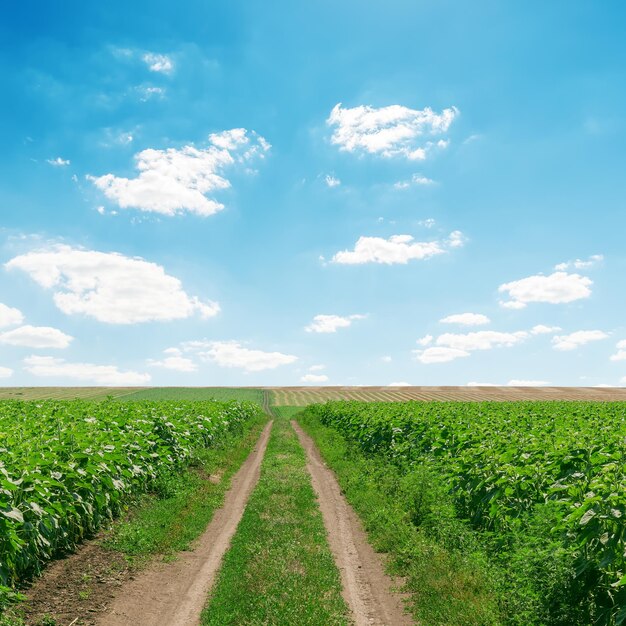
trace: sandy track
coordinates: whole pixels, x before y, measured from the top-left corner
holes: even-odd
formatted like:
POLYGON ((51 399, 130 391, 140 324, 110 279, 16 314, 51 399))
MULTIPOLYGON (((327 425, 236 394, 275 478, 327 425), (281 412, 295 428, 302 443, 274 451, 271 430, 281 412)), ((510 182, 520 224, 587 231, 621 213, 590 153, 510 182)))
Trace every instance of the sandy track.
POLYGON ((98 621, 99 626, 191 626, 199 624, 201 613, 223 557, 242 517, 249 496, 257 482, 260 474, 260 467, 268 441, 272 423, 269 423, 264 429, 253 451, 233 478, 222 507, 216 511, 206 530, 195 543, 192 551, 181 553, 176 561, 171 563, 157 563, 139 572, 135 578, 122 588, 117 596, 98 621))
POLYGON ((401 595, 392 591, 393 581, 384 571, 381 556, 375 553, 368 541, 359 519, 344 497, 333 473, 324 463, 315 444, 296 422, 292 421, 292 424, 307 455, 307 466, 312 477, 312 484, 317 494, 329 540, 330 547, 341 575, 343 590, 343 596, 351 610, 354 621, 357 626, 400 626, 413 624, 412 618, 404 613, 401 595))

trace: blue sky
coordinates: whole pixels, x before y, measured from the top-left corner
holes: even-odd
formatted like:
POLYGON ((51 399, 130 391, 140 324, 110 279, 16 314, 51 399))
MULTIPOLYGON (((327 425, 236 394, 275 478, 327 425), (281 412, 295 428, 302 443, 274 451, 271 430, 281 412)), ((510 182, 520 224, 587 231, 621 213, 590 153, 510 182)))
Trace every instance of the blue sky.
POLYGON ((626 12, 620 2, 390 2, 384 3, 116 2, 12 3, 0 25, 0 131, 2 135, 0 209, 0 384, 224 385, 548 383, 558 385, 626 385, 625 246, 626 41, 622 29, 626 12))

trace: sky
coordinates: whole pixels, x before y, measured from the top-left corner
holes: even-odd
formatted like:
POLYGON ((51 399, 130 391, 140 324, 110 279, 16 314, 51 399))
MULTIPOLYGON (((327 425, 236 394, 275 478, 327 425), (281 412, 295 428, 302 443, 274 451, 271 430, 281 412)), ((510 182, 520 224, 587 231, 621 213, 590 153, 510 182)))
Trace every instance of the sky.
POLYGON ((626 38, 622 37, 626 6, 619 1, 410 1, 317 3, 216 1, 37 2, 9 3, 0 24, 0 136, 0 385, 204 385, 626 385, 626 38))

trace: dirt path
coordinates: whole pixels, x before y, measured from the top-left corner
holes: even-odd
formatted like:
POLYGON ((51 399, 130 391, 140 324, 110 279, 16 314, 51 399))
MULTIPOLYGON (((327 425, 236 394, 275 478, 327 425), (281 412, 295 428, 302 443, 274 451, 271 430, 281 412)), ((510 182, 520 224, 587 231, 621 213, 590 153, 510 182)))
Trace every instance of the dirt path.
POLYGON ((293 426, 307 454, 307 466, 311 474, 313 486, 317 494, 328 536, 330 546, 341 574, 344 598, 352 612, 356 626, 400 626, 413 624, 412 619, 403 612, 401 595, 390 591, 394 583, 390 577, 385 573, 380 555, 376 554, 368 541, 359 519, 344 497, 332 471, 326 467, 313 441, 300 427, 296 422, 292 421, 293 426))
POLYGON ((264 429, 253 451, 232 480, 230 488, 225 497, 223 507, 216 511, 212 520, 205 531, 194 545, 193 551, 181 553, 176 561, 171 563, 157 563, 138 573, 136 577, 126 585, 97 622, 101 626, 191 626, 199 624, 201 613, 223 557, 237 528, 249 496, 258 480, 262 461, 268 441, 272 423, 270 422, 264 429))

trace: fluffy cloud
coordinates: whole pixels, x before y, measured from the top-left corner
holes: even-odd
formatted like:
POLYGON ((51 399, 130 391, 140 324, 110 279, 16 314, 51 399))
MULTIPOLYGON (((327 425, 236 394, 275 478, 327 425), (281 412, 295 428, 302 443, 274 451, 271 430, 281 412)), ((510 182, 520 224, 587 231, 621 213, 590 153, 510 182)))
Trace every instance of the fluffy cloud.
POLYGON ((9 368, 0 366, 0 378, 8 378, 12 376, 13 372, 13 370, 9 368))
POLYGON ((136 168, 140 171, 136 178, 117 177, 112 173, 97 177, 91 176, 86 177, 111 200, 122 208, 133 208, 168 216, 188 212, 203 216, 211 215, 223 209, 225 205, 206 195, 231 187, 231 183, 224 175, 224 170, 237 166, 247 167, 250 161, 264 157, 270 146, 264 138, 242 128, 238 128, 209 135, 208 145, 200 149, 190 144, 179 149, 170 148, 165 150, 147 149, 135 154, 136 168))
POLYGON ((47 163, 55 167, 64 167, 70 165, 70 160, 67 160, 60 157, 56 157, 58 158, 51 159, 47 159, 47 163))
POLYGON ((389 387, 407 387, 411 386, 411 384, 407 382, 393 382, 388 384, 389 387))
POLYGON ((503 307, 516 309, 523 308, 529 303, 540 302, 556 304, 572 302, 576 300, 586 298, 591 295, 590 287, 593 283, 589 278, 576 274, 569 274, 559 270, 548 276, 536 275, 504 284, 499 287, 499 292, 508 294, 511 300, 500 303, 503 307))
POLYGON ((173 70, 174 66, 172 60, 167 55, 152 53, 145 53, 142 58, 148 67, 150 71, 168 74, 173 70))
POLYGON ((106 253, 75 248, 65 245, 55 245, 45 249, 37 250, 15 257, 6 264, 5 268, 25 271, 42 287, 54 290, 54 301, 58 308, 67 314, 83 314, 103 322, 115 324, 129 324, 157 320, 161 321, 187 318, 196 313, 205 319, 218 314, 219 306, 213 302, 202 302, 196 297, 189 296, 183 289, 179 280, 167 274, 163 267, 136 257, 132 258, 116 253, 106 253))
POLYGON ((322 371, 327 368, 326 367, 326 366, 322 364, 319 364, 309 367, 309 371, 312 372, 318 371, 322 371))
POLYGON ((295 362, 299 357, 278 352, 268 352, 246 348, 238 341, 191 341, 183 344, 183 351, 188 352, 196 352, 201 359, 214 362, 221 367, 230 368, 239 368, 249 372, 254 372, 272 369, 295 362))
POLYGON ((427 186, 435 184, 434 180, 420 174, 413 174, 410 180, 398 181, 392 186, 396 189, 402 190, 407 189, 414 185, 423 186, 427 186))
POLYGON ((341 184, 341 180, 332 175, 326 175, 324 180, 325 180, 326 185, 331 188, 337 187, 341 184))
POLYGON ((433 340, 433 336, 429 334, 428 334, 423 337, 417 340, 417 344, 421 346, 427 346, 431 344, 433 340))
POLYGON ((69 346, 73 338, 59 330, 51 327, 37 327, 29 325, 25 325, 9 331, 0 333, 0 343, 16 346, 35 348, 54 348, 63 349, 69 346))
POLYGON ((353 250, 340 251, 333 256, 332 262, 340 264, 363 264, 367 263, 392 264, 405 264, 412 260, 424 260, 448 252, 450 248, 462 247, 465 239, 460 231, 454 231, 446 241, 416 242, 411 235, 395 235, 387 239, 376 237, 369 237, 363 236, 358 239, 353 250))
POLYGON ((558 332, 562 330, 559 326, 548 326, 540 324, 534 326, 530 331, 531 335, 552 334, 558 332))
POLYGON ((146 365, 153 367, 159 367, 171 370, 183 372, 192 372, 197 371, 197 366, 191 359, 178 355, 173 356, 167 356, 160 360, 148 360, 146 365))
POLYGON ((577 331, 567 335, 562 335, 553 337, 552 342, 554 349, 564 351, 568 351, 573 350, 592 341, 596 341, 608 338, 608 334, 599 330, 584 330, 582 331, 577 331))
POLYGON ((50 377, 64 379, 70 379, 105 386, 130 386, 147 384, 150 380, 150 375, 131 371, 121 371, 114 365, 96 365, 88 363, 72 363, 65 360, 47 356, 32 356, 24 359, 25 370, 38 377, 50 377))
POLYGON ((493 331, 478 331, 465 334, 446 333, 438 337, 436 341, 437 345, 464 351, 488 350, 499 347, 511 347, 525 340, 530 334, 524 331, 519 331, 512 333, 493 331))
POLYGON ((610 360, 615 361, 619 361, 626 360, 626 340, 621 340, 616 345, 617 351, 615 354, 611 355, 610 360))
POLYGON ((470 352, 464 350, 451 347, 430 347, 423 350, 414 350, 413 353, 415 359, 424 364, 441 363, 449 362, 456 359, 470 356, 470 352))
POLYGON ((0 303, 0 328, 11 326, 19 324, 24 320, 24 316, 18 309, 10 307, 4 304, 0 303))
POLYGON ((551 383, 547 381, 535 380, 525 380, 511 379, 507 384, 507 386, 520 387, 542 387, 549 386, 551 383))
POLYGON ((565 271, 569 269, 573 269, 582 270, 591 268, 600 263, 604 260, 604 256, 599 254, 590 256, 587 260, 578 259, 561 263, 555 266, 555 270, 560 271, 565 271))
POLYGON ((320 383, 327 382, 329 379, 327 375, 306 374, 301 377, 301 382, 310 383, 320 383))
POLYGON ((446 147, 448 142, 444 140, 437 140, 433 138, 446 132, 459 113, 455 107, 445 109, 440 113, 436 113, 430 108, 415 110, 399 105, 395 105, 379 108, 368 106, 360 106, 344 109, 340 103, 333 108, 327 121, 328 125, 333 128, 331 142, 346 152, 362 152, 379 155, 387 158, 397 156, 413 160, 425 160, 428 151, 435 147, 446 147))
POLYGON ((353 321, 358 320, 365 319, 366 315, 356 314, 342 317, 337 315, 325 315, 321 314, 315 316, 312 323, 304 328, 306 332, 323 333, 335 333, 339 329, 351 326, 353 321))
POLYGON ((461 314, 456 314, 450 315, 440 320, 441 323, 465 325, 466 326, 475 326, 489 324, 491 320, 486 316, 482 314, 470 313, 463 313, 461 314))

